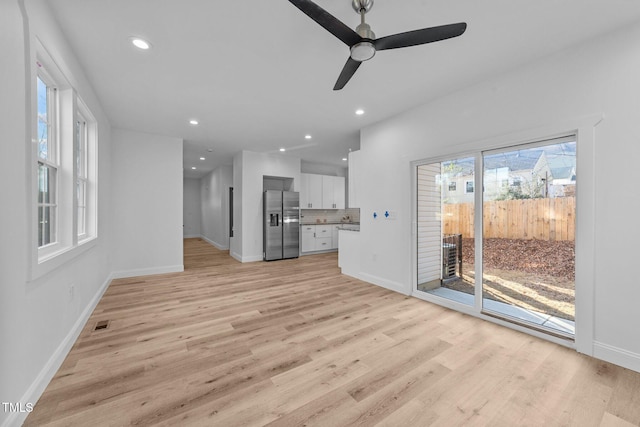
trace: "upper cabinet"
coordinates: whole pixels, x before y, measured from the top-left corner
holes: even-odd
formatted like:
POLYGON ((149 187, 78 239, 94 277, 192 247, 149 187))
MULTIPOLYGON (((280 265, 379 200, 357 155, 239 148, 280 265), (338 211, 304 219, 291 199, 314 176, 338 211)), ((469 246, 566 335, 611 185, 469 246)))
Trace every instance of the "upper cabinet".
POLYGON ((322 176, 322 207, 325 209, 345 209, 345 177, 329 176, 322 176))
POLYGON ((301 178, 300 205, 301 209, 345 209, 345 177, 328 176, 302 173, 301 178))
POLYGON ((322 185, 323 183, 321 175, 307 174, 301 173, 300 207, 302 209, 322 209, 322 198, 323 192, 322 185))

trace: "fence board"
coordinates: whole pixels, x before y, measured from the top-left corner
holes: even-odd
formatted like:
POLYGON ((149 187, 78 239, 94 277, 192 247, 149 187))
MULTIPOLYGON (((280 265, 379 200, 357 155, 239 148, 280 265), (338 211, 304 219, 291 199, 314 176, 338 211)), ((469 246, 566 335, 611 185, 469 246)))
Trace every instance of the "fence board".
MULTIPOLYGON (((564 197, 562 198, 549 198, 497 201, 485 202, 483 210, 484 232, 484 238, 536 239, 554 241, 575 240, 575 197, 564 197)), ((474 237, 474 211, 472 202, 461 204, 443 204, 443 233, 448 234, 461 234, 465 237, 474 237)))

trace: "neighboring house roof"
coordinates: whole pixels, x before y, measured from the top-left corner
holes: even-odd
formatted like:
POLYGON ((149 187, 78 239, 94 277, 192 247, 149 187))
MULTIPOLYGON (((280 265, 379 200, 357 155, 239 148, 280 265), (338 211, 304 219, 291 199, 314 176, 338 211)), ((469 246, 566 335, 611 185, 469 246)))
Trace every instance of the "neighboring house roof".
POLYGON ((484 162, 485 169, 494 169, 507 168, 511 171, 533 170, 540 158, 544 152, 543 150, 529 150, 525 153, 519 152, 510 152, 495 154, 485 157, 484 162))
POLYGON ((454 176, 468 176, 474 174, 474 158, 466 158, 464 159, 457 159, 453 161, 443 163, 444 170, 452 172, 454 176))
MULTIPOLYGON (((516 151, 494 154, 485 157, 484 162, 485 169, 495 169, 508 168, 509 172, 524 171, 533 171, 543 155, 554 179, 572 179, 575 174, 576 161, 575 152, 565 153, 564 149, 553 147, 545 147, 544 149, 532 150, 516 151)), ((474 171, 474 160, 471 158, 466 158, 444 163, 445 169, 449 167, 453 174, 459 176, 465 176, 472 175, 474 171)))
POLYGON ((547 159, 552 175, 554 179, 560 179, 575 180, 575 176, 576 156, 566 156, 560 155, 558 156, 551 156, 547 159))

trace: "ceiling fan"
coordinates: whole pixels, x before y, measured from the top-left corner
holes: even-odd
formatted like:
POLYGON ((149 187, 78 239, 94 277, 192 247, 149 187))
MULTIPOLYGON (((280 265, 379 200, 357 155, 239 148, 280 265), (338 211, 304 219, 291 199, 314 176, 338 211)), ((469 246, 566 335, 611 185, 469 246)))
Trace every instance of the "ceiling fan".
POLYGON ((361 22, 354 31, 311 0, 288 0, 295 6, 347 45, 350 49, 350 55, 337 80, 333 90, 341 90, 351 78, 362 63, 372 58, 377 51, 413 46, 434 42, 460 36, 466 31, 467 23, 458 23, 428 28, 400 33, 376 39, 374 34, 370 27, 365 21, 365 14, 373 7, 373 0, 352 0, 352 7, 361 17, 361 22))

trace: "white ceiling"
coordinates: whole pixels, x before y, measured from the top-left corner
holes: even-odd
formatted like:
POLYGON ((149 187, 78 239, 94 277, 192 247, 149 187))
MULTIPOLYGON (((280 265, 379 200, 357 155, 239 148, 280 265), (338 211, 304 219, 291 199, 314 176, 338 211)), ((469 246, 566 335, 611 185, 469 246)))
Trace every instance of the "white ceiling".
MULTIPOLYGON (((81 63, 114 127, 185 138, 184 161, 185 177, 199 177, 223 164, 231 164, 233 155, 241 150, 278 153, 280 147, 308 162, 346 166, 342 159, 350 149, 359 148, 359 130, 363 127, 460 88, 640 20, 640 3, 636 0, 491 0, 377 0, 367 19, 377 37, 432 26, 461 22, 469 24, 466 32, 461 37, 427 45, 380 52, 370 61, 364 63, 342 91, 331 90, 348 56, 348 48, 286 0, 107 0, 48 0, 50 6, 81 63), (141 36, 152 42, 152 49, 145 52, 134 49, 128 40, 132 36, 141 36), (365 116, 355 116, 356 107, 366 110, 365 116), (200 121, 198 126, 188 125, 192 117, 200 121), (304 134, 312 134, 312 140, 304 140, 304 134)), ((317 0, 318 4, 354 29, 360 19, 351 7, 351 0, 317 0)))

